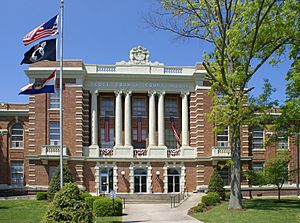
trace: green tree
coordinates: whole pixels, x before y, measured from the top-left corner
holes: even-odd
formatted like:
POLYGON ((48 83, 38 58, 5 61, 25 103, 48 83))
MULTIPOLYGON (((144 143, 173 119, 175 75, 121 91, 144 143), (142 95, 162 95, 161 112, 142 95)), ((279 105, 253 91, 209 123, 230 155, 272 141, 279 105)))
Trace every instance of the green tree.
POLYGON ((75 183, 66 183, 63 188, 63 189, 56 193, 52 202, 49 206, 48 210, 44 219, 44 222, 50 223, 59 222, 73 222, 90 223, 94 222, 94 218, 92 210, 89 206, 84 200, 83 196, 78 187, 75 183))
POLYGON ((289 158, 283 157, 284 156, 279 156, 271 160, 266 164, 265 169, 265 174, 268 184, 271 184, 276 185, 278 192, 278 200, 280 200, 280 192, 283 185, 285 181, 288 181, 289 177, 289 173, 288 168, 289 158))
POLYGON ((296 5, 298 4, 296 0, 260 0, 256 1, 228 0, 161 0, 162 12, 148 18, 148 22, 156 28, 170 31, 182 37, 194 38, 211 43, 212 51, 204 54, 204 60, 203 65, 207 72, 207 78, 212 84, 211 91, 215 98, 213 108, 210 116, 212 121, 216 122, 221 128, 229 126, 232 165, 231 170, 231 189, 229 205, 229 209, 243 209, 241 197, 241 150, 240 129, 241 125, 250 124, 257 119, 253 116, 255 112, 265 112, 269 104, 262 100, 268 94, 261 97, 259 102, 251 106, 244 106, 249 93, 253 88, 247 88, 251 79, 266 62, 276 63, 280 61, 279 56, 286 51, 288 45, 292 44, 299 27, 295 21, 299 15, 296 5), (221 98, 216 98, 217 92, 224 96, 221 98))
POLYGON ((208 192, 215 192, 219 194, 219 196, 220 198, 221 196, 222 200, 225 200, 225 191, 223 179, 221 177, 218 173, 216 169, 213 172, 212 176, 210 178, 208 188, 208 192))
MULTIPOLYGON (((57 168, 56 172, 55 173, 51 179, 48 190, 47 194, 47 198, 50 200, 52 200, 54 197, 55 193, 59 191, 60 189, 60 168, 57 168)), ((67 165, 63 165, 63 174, 64 172, 63 178, 63 182, 66 183, 70 182, 74 182, 73 177, 70 170, 67 165)))

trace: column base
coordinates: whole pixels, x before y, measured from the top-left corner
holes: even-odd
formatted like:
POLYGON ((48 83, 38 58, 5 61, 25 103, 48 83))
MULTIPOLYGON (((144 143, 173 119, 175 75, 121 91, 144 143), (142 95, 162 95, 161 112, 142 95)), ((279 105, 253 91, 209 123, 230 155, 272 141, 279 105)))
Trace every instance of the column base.
POLYGON ((113 157, 124 158, 133 158, 133 147, 131 146, 114 146, 114 153, 113 157))
POLYGON ((97 145, 92 145, 90 146, 89 147, 89 157, 98 157, 96 158, 100 157, 100 153, 99 146, 97 145))
POLYGON ((181 155, 182 157, 187 158, 195 158, 196 156, 196 148, 189 146, 182 146, 180 149, 181 155))
POLYGON ((147 151, 148 149, 148 157, 151 158, 166 158, 167 156, 167 147, 165 146, 148 146, 147 151))

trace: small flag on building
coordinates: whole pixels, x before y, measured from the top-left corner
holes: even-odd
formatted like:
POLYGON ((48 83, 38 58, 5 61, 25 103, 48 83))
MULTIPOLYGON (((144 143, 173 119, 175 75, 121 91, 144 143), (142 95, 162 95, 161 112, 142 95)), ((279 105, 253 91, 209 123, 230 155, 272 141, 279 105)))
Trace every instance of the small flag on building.
POLYGON ((177 142, 178 142, 179 145, 181 145, 180 140, 179 134, 177 132, 175 124, 175 121, 173 117, 170 117, 171 126, 172 130, 177 142))
POLYGON ((23 42, 25 46, 35 41, 40 39, 58 34, 58 14, 51 19, 45 23, 44 23, 37 27, 26 35, 23 39, 23 42))
POLYGON ((104 140, 105 142, 109 142, 110 140, 110 135, 109 120, 109 112, 107 111, 105 111, 105 115, 104 126, 104 140))
POLYGON ((140 143, 142 142, 142 117, 138 116, 140 117, 137 117, 137 142, 140 143))
POLYGON ((29 64, 44 60, 55 61, 56 61, 56 39, 51 39, 49 40, 41 41, 39 44, 35 45, 28 51, 24 54, 24 59, 22 60, 21 65, 24 64, 29 64))
POLYGON ((26 86, 21 89, 19 95, 22 94, 29 95, 33 94, 50 93, 55 93, 55 88, 56 74, 56 70, 52 72, 48 78, 41 81, 37 81, 26 86))

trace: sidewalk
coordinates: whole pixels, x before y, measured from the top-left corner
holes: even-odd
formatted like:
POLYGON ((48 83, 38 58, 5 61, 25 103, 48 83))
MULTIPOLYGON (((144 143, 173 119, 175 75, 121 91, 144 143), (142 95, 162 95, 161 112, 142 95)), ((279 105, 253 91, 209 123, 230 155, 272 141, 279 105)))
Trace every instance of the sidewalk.
POLYGON ((154 222, 158 223, 162 222, 162 223, 166 222, 195 223, 201 223, 201 222, 188 215, 187 216, 187 211, 192 207, 196 205, 200 200, 201 193, 197 193, 195 194, 191 194, 191 196, 179 206, 175 208, 171 208, 169 204, 128 204, 125 209, 123 218, 123 222, 128 223, 133 222, 138 223, 147 222, 154 222))

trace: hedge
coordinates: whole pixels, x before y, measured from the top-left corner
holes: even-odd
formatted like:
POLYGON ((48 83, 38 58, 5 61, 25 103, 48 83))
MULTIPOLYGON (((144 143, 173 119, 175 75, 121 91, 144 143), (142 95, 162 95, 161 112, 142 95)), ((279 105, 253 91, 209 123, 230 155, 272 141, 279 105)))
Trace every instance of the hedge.
POLYGON ((94 201, 98 199, 102 199, 106 197, 98 196, 88 196, 84 198, 85 202, 88 204, 91 209, 93 209, 93 205, 94 201))
POLYGON ((220 202, 220 198, 218 193, 212 192, 210 192, 206 195, 202 196, 201 201, 201 202, 207 206, 210 206, 215 205, 220 202))
POLYGON ((36 195, 36 199, 39 200, 47 200, 47 192, 37 192, 36 195))
POLYGON ((205 207, 205 204, 201 203, 197 203, 199 204, 193 208, 195 212, 203 212, 205 207))
POLYGON ((118 198, 116 199, 114 199, 114 209, 113 206, 113 199, 104 197, 100 199, 96 199, 93 203, 93 212, 97 217, 112 216, 121 216, 122 214, 122 200, 118 198))

